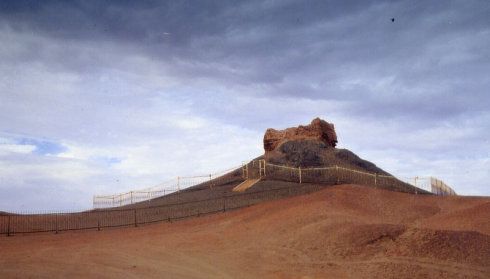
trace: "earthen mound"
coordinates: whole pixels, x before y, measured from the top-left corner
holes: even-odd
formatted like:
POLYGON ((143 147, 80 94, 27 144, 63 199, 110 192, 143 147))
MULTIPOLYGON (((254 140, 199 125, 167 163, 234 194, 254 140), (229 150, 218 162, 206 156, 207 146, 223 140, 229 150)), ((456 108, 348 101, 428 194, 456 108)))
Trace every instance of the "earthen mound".
POLYGON ((289 128, 283 130, 267 129, 264 138, 265 159, 270 163, 294 167, 329 167, 335 165, 380 174, 389 174, 370 162, 362 159, 354 153, 346 149, 340 149, 336 148, 337 142, 337 135, 333 124, 319 118, 315 118, 309 125, 289 128))

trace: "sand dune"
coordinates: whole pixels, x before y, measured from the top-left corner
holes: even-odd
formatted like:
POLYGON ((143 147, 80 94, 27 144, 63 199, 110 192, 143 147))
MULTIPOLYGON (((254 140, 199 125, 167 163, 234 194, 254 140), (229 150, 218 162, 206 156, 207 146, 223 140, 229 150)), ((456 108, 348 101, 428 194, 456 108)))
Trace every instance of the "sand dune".
POLYGON ((136 228, 116 229, 100 231, 66 232, 59 234, 26 235, 0 238, 0 278, 30 277, 53 278, 235 278, 484 278, 490 278, 490 198, 444 197, 407 194, 354 185, 338 185, 312 194, 264 203, 244 209, 172 223, 163 223, 136 228))

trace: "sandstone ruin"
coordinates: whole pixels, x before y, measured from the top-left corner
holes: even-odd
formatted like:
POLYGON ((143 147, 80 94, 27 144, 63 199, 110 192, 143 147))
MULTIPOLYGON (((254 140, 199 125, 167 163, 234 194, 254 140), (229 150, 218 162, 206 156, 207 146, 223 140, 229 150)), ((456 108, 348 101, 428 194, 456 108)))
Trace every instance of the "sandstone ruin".
POLYGON ((264 138, 264 147, 265 151, 264 158, 267 162, 278 165, 294 167, 321 167, 340 166, 358 170, 382 174, 389 174, 370 162, 362 159, 352 152, 346 149, 340 149, 336 148, 337 142, 337 135, 333 124, 319 118, 314 118, 309 125, 289 128, 283 130, 267 129, 264 138))
POLYGON ((337 136, 333 124, 327 122, 319 118, 315 118, 309 125, 305 126, 301 125, 297 127, 288 128, 284 130, 277 130, 270 128, 267 130, 264 136, 264 147, 266 154, 271 151, 275 150, 282 144, 288 141, 305 140, 317 140, 322 142, 331 147, 335 147, 337 143, 337 136))

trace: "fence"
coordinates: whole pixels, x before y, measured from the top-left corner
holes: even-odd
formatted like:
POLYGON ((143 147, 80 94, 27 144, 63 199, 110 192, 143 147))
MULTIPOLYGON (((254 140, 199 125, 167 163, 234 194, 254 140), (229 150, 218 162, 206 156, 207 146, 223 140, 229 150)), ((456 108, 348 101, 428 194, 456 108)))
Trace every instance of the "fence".
POLYGON ((234 170, 238 169, 240 167, 235 167, 213 174, 196 176, 178 177, 175 179, 164 182, 155 186, 144 189, 129 191, 129 192, 111 195, 97 195, 93 197, 93 208, 97 209, 100 208, 106 208, 122 206, 136 203, 146 201, 169 194, 177 192, 181 190, 205 183, 211 188, 215 185, 219 185, 227 182, 233 180, 233 176, 225 176, 234 170))
POLYGON ((426 192, 438 195, 456 195, 456 192, 442 181, 433 177, 416 177, 412 179, 407 179, 406 183, 393 176, 366 172, 338 166, 311 168, 297 168, 272 164, 264 161, 259 165, 264 166, 264 170, 260 170, 265 174, 263 176, 268 179, 288 181, 303 183, 322 183, 331 184, 352 183, 371 186, 404 192, 417 193, 421 193, 426 192))
POLYGON ((298 187, 283 187, 258 191, 254 191, 236 194, 232 192, 228 193, 224 192, 222 196, 214 198, 204 199, 188 202, 182 202, 156 206, 151 206, 142 208, 98 210, 75 213, 24 214, 18 214, 0 215, 0 234, 10 235, 28 233, 53 232, 57 233, 62 231, 79 230, 100 230, 105 228, 137 226, 156 222, 171 221, 241 208, 265 201, 271 200, 313 192, 318 190, 325 186, 309 184, 304 184, 298 187))
MULTIPOLYGON (((243 164, 241 173, 243 178, 255 178, 264 177, 268 179, 304 183, 324 183, 329 184, 352 183, 372 186, 405 192, 415 193, 427 191, 439 195, 456 195, 454 191, 440 180, 433 178, 424 178, 416 177, 403 182, 392 176, 366 172, 338 166, 310 168, 297 168, 273 164, 269 163, 264 160, 253 160, 248 163, 243 164)), ((230 169, 213 174, 197 176, 181 177, 165 182, 153 187, 112 195, 100 196, 94 196, 93 203, 93 208, 107 208, 123 206, 151 200, 155 198, 167 195, 193 186, 206 184, 211 188, 215 185, 220 185, 227 182, 233 181, 238 174, 238 167, 230 169), (231 171, 235 171, 235 176, 229 175, 231 171)))
POLYGON ((430 192, 437 195, 447 196, 448 195, 457 195, 455 191, 441 180, 438 179, 433 177, 423 177, 415 176, 417 177, 403 179, 406 181, 406 182, 416 187, 430 192))
POLYGON ((262 159, 244 164, 241 169, 236 168, 214 175, 187 177, 179 177, 174 182, 177 188, 172 190, 166 189, 164 184, 142 190, 115 195, 94 197, 94 204, 95 210, 75 213, 21 214, 0 214, 0 234, 10 235, 20 233, 53 232, 93 229, 100 230, 104 228, 115 227, 134 226, 163 221, 170 221, 240 208, 264 201, 277 199, 316 191, 328 185, 350 183, 366 185, 409 193, 426 193, 433 192, 440 195, 455 195, 454 191, 441 181, 434 178, 430 179, 431 191, 426 191, 399 180, 393 176, 370 173, 338 166, 318 168, 298 168, 269 164, 262 159), (258 177, 267 180, 274 180, 290 182, 288 187, 260 190, 251 189, 244 193, 238 193, 230 191, 240 180, 258 177), (141 203, 141 201, 151 201, 158 196, 164 196, 164 204, 141 203), (96 209, 105 206, 124 206, 119 208, 109 209, 96 209), (226 185, 230 187, 212 189, 214 187, 222 187, 226 185))
POLYGON ((402 192, 413 193, 428 193, 431 191, 426 191, 399 180, 395 177, 387 175, 383 175, 356 170, 335 165, 330 167, 306 168, 297 168, 271 164, 269 163, 265 163, 264 177, 267 179, 287 181, 302 183, 340 184, 351 183, 372 186, 379 188, 383 188, 402 192))

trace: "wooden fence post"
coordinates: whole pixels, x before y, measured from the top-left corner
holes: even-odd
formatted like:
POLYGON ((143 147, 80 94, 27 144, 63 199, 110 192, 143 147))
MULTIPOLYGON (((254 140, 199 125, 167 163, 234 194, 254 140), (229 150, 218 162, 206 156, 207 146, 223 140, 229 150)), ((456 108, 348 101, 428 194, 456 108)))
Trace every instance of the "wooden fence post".
POLYGON ((260 161, 259 159, 259 178, 265 177, 266 173, 265 174, 266 170, 265 163, 266 165, 265 159, 261 159, 260 161))
POLYGON ((8 215, 8 219, 7 232, 7 236, 10 236, 11 222, 11 215, 8 215))
POLYGON ((136 228, 137 226, 137 220, 136 209, 134 209, 134 222, 136 228))
POLYGON ((137 227, 138 225, 138 220, 136 218, 136 209, 133 209, 134 221, 134 226, 137 227))
POLYGON ((298 171, 299 169, 299 182, 301 185, 302 181, 302 178, 301 167, 299 167, 298 171))
POLYGON ((338 167, 336 164, 335 169, 336 171, 337 183, 335 184, 339 184, 339 174, 338 167))
POLYGON ((226 194, 224 191, 223 198, 223 212, 227 211, 226 210, 226 194))
POLYGON ((375 186, 376 188, 377 186, 377 178, 378 174, 376 172, 375 175, 375 184, 374 182, 375 186))
POLYGON ((248 179, 248 163, 244 163, 242 167, 242 175, 243 179, 246 179, 244 180, 248 179))
POLYGON ((56 228, 55 229, 55 233, 58 234, 58 213, 54 213, 56 214, 55 217, 55 224, 56 228))

